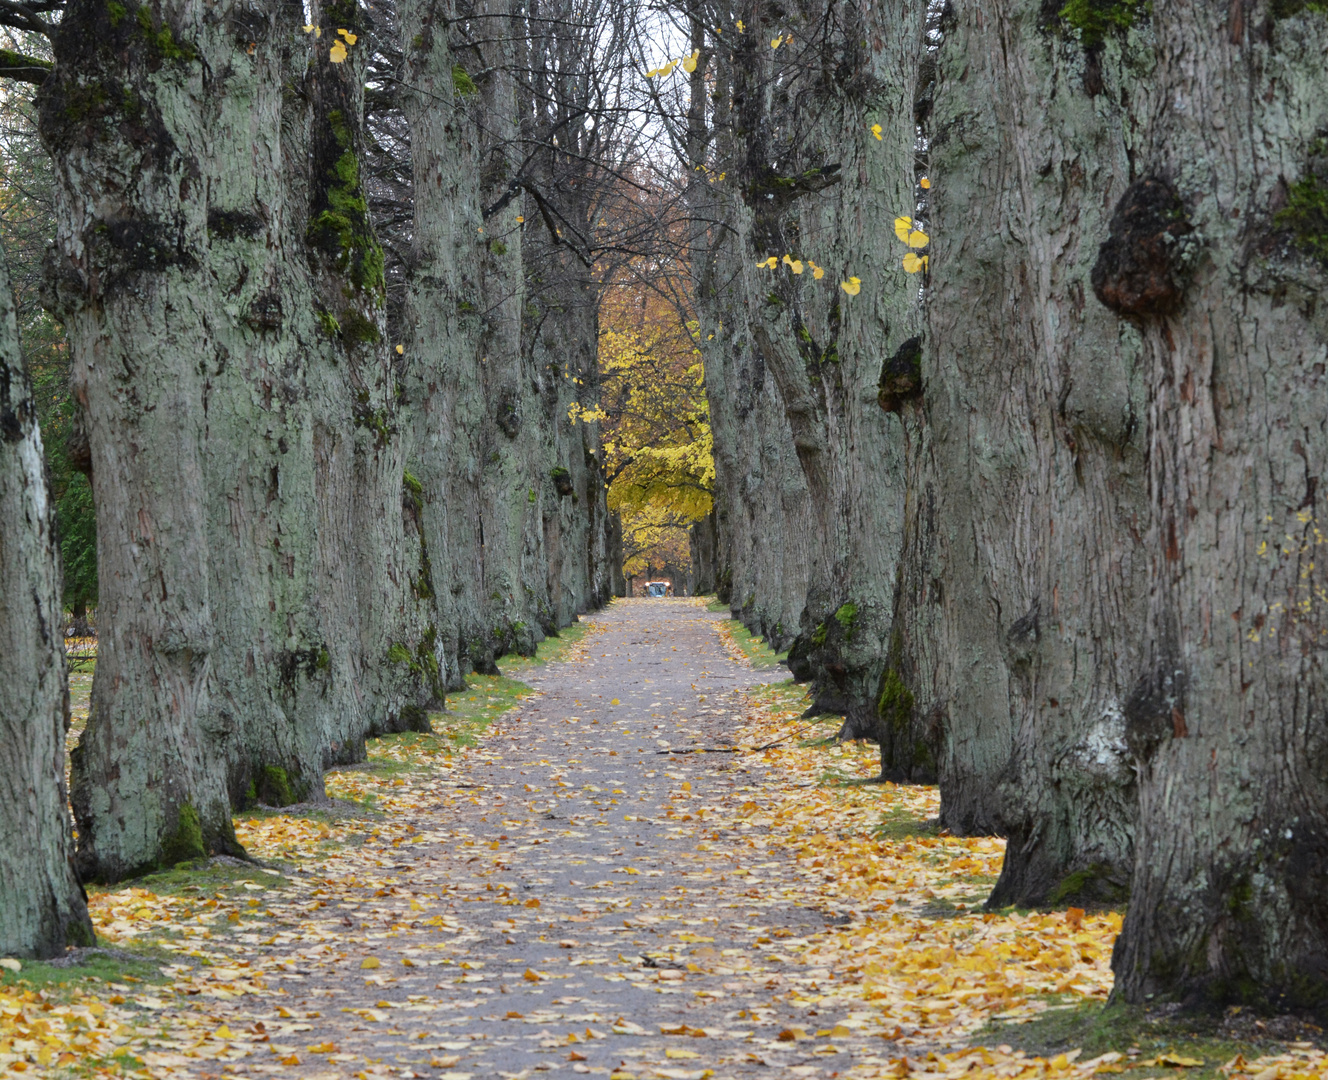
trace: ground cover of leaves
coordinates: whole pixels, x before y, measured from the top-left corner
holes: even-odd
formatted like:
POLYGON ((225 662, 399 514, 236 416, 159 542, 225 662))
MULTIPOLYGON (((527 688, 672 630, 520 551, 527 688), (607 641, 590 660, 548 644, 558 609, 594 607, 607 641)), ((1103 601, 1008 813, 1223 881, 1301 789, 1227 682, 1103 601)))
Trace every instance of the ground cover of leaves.
POLYGON ((1118 913, 980 911, 1001 864, 1003 841, 938 834, 936 789, 878 783, 875 746, 833 743, 834 718, 803 718, 808 698, 775 664, 751 664, 761 643, 693 600, 620 601, 559 643, 559 662, 504 664, 506 677, 479 677, 435 719, 436 733, 378 739, 365 766, 328 774, 329 803, 237 815, 237 834, 258 863, 213 859, 91 895, 101 949, 71 954, 69 967, 34 963, 0 973, 0 1070, 37 1075, 86 1075, 481 1078, 589 1074, 614 1080, 748 1077, 1171 1076, 1328 1076, 1328 1059, 1297 1031, 1275 1042, 1201 1041, 1166 1023, 1092 1035, 1111 985, 1109 959, 1118 913))

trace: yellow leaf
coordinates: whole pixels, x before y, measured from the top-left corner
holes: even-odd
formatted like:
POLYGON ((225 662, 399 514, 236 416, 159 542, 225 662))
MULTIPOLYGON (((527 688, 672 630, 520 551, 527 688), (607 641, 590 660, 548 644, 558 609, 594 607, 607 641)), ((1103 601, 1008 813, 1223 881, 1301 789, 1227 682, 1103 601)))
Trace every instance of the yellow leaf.
POLYGON ((850 296, 855 296, 859 294, 861 286, 860 279, 854 276, 845 281, 841 282, 841 288, 850 296))
POLYGON ((360 964, 361 969, 377 969, 382 965, 378 958, 370 956, 363 959, 361 965, 360 964))
POLYGON ((612 705, 618 705, 620 704, 620 700, 618 698, 614 698, 610 701, 612 705))
POLYGON ((745 31, 745 26, 743 21, 740 19, 736 21, 736 27, 740 33, 745 31))
POLYGON ((296 1054, 291 1054, 280 1059, 281 1065, 296 1066, 300 1064, 300 1060, 296 1054))
POLYGON ((690 56, 685 58, 682 62, 682 66, 685 72, 690 73, 694 72, 698 64, 699 54, 700 50, 695 50, 690 56))
POLYGON ((820 280, 824 275, 824 269, 818 266, 813 266, 813 275, 816 280, 820 280))
POLYGON ((903 257, 902 264, 904 269, 909 273, 916 273, 925 268, 929 259, 925 256, 920 257, 913 252, 909 252, 903 257))
POLYGON ((777 49, 783 41, 783 36, 777 36, 771 40, 771 46, 773 49, 777 49))
POLYGON ((801 260, 792 260, 790 264, 790 268, 793 274, 798 275, 802 274, 804 271, 804 266, 801 260))
POLYGON ((904 216, 895 217, 894 224, 895 234, 899 240, 906 242, 912 229, 912 219, 904 216))
POLYGON ((309 1053, 324 1054, 336 1053, 337 1049, 336 1045, 331 1042, 323 1042, 321 1043, 312 1045, 307 1048, 309 1053))
POLYGON ((315 25, 309 24, 311 25, 304 25, 301 29, 306 33, 312 33, 315 29, 315 25))
POLYGON ((908 245, 912 248, 921 248, 926 246, 929 242, 929 236, 923 232, 918 230, 910 231, 907 241, 908 245))
POLYGON ((450 1068, 458 1064, 460 1060, 460 1056, 456 1054, 451 1054, 431 1058, 430 1065, 435 1068, 450 1068))
POLYGON ((1162 1054, 1157 1057, 1156 1062, 1159 1065, 1169 1067, 1198 1067, 1203 1065, 1204 1061, 1200 1059, 1172 1054, 1162 1054))
POLYGON ((540 907, 540 901, 536 898, 531 898, 524 902, 523 906, 530 908, 536 908, 540 907))
POLYGON ((878 141, 882 141, 882 126, 879 124, 873 124, 871 130, 871 132, 878 141))
POLYGON ((540 977, 532 969, 527 968, 523 975, 523 980, 531 982, 536 982, 540 981, 540 977))
POLYGON ((329 53, 329 58, 332 63, 338 64, 344 62, 348 56, 346 46, 341 42, 337 40, 332 46, 329 53))
POLYGON ((773 269, 778 265, 778 261, 776 257, 772 256, 767 259, 757 263, 758 268, 764 268, 773 269))
POLYGON ((572 1061, 584 1061, 588 1060, 586 1056, 572 1049, 565 1060, 572 1061))
POLYGON ((357 40, 357 35, 350 32, 343 28, 339 28, 337 33, 344 38, 345 41, 348 46, 353 46, 357 40))
POLYGON ((684 791, 691 791, 691 785, 689 781, 683 781, 681 788, 684 791))
POLYGON ((398 344, 395 348, 396 353, 399 355, 404 355, 404 347, 402 344, 398 344))
POLYGON ((925 190, 930 188, 931 184, 929 178, 924 177, 919 180, 919 185, 925 190))
POLYGON ((666 1050, 666 1056, 671 1059, 696 1059, 700 1057, 699 1053, 685 1049, 670 1048, 666 1050))
POLYGON ((524 216, 518 215, 515 220, 519 224, 524 223, 524 216))

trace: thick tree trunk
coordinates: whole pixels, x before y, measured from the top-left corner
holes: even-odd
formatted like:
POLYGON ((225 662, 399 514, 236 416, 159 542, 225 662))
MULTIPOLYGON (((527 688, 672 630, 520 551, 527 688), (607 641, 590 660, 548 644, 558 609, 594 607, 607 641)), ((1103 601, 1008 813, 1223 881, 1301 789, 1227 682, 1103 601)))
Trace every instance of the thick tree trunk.
POLYGON ((391 345, 386 338, 384 256, 367 215, 362 175, 365 49, 352 45, 345 60, 338 62, 327 45, 346 33, 358 39, 369 32, 356 3, 332 2, 314 9, 314 24, 322 27, 308 81, 311 109, 307 255, 313 278, 312 302, 304 307, 317 321, 321 403, 313 434, 314 477, 319 519, 320 612, 324 627, 340 627, 327 659, 334 674, 345 671, 361 705, 359 713, 345 713, 324 746, 325 763, 363 759, 365 736, 405 730, 429 730, 427 708, 441 708, 444 690, 436 633, 429 632, 430 605, 422 601, 420 582, 427 547, 412 515, 414 491, 406 476, 402 409, 391 345))
POLYGON ((54 256, 54 300, 70 335, 75 392, 86 410, 98 520, 99 651, 89 726, 74 754, 72 799, 79 829, 79 858, 85 876, 113 879, 211 850, 236 852, 222 756, 198 722, 209 706, 209 672, 215 640, 211 606, 204 422, 211 321, 225 318, 225 303, 205 270, 213 77, 235 60, 236 45, 225 21, 188 0, 139 13, 96 3, 74 3, 55 37, 56 68, 40 93, 41 129, 57 168, 59 229, 54 256))
POLYGON ((62 954, 67 944, 91 945, 93 933, 82 890, 73 868, 74 849, 67 803, 64 744, 69 715, 66 663, 62 638, 61 580, 55 522, 35 405, 21 359, 13 303, 7 272, 0 263, 0 743, 4 780, 0 793, 0 955, 45 957, 62 954))
POLYGON ((1153 8, 1158 61, 1152 126, 1136 157, 1138 182, 1121 202, 1094 276, 1097 294, 1143 328, 1147 372, 1149 481, 1154 513, 1147 540, 1151 581, 1142 676, 1125 706, 1126 734, 1140 769, 1140 803, 1133 894, 1113 960, 1117 994, 1131 1001, 1167 999, 1319 1009, 1328 996, 1328 728, 1324 658, 1326 619, 1317 484, 1328 468, 1324 412, 1328 314, 1321 300, 1328 281, 1328 86, 1323 77, 1328 18, 1320 12, 1235 4, 1222 11, 1182 1, 1153 8))
POLYGON ((1130 130, 1119 101, 1139 93, 1126 74, 1147 61, 1142 38, 1113 36, 1086 52, 1032 0, 963 8, 943 33, 932 131, 934 260, 925 386, 939 541, 937 678, 929 690, 941 724, 942 821, 955 832, 999 831, 1011 841, 991 904, 1115 898, 1126 889, 1132 857, 1133 777, 1124 742, 1123 702, 1135 676, 1145 588, 1140 540, 1147 517, 1144 492, 1138 338, 1087 296, 1097 237, 1129 177, 1130 130))
POLYGON ((741 245, 746 258, 737 284, 744 295, 752 340, 778 388, 807 484, 816 542, 801 633, 789 661, 796 676, 813 679, 814 709, 846 713, 844 737, 875 735, 878 689, 885 664, 894 606, 895 572, 902 545, 904 442, 901 424, 876 405, 881 362, 917 333, 916 284, 899 265, 904 249, 894 235, 892 220, 915 203, 913 84, 922 38, 922 9, 913 4, 837 9, 823 32, 819 17, 803 27, 771 11, 755 10, 733 50, 733 114, 723 115, 728 102, 717 103, 717 124, 735 124, 742 133, 740 155, 730 164, 752 216, 741 245), (781 77, 808 82, 797 94, 775 90, 774 77, 782 64, 794 65, 781 77), (798 43, 770 52, 768 40, 794 30, 798 43), (773 270, 756 265, 773 256, 773 270))
POLYGON ((417 587, 432 603, 439 658, 448 690, 461 690, 471 663, 469 641, 480 629, 477 586, 481 573, 476 486, 480 463, 465 420, 467 406, 481 410, 479 390, 480 289, 472 265, 476 245, 483 242, 483 221, 474 179, 478 152, 453 71, 456 60, 448 40, 447 12, 413 0, 398 5, 409 75, 403 100, 412 147, 414 222, 406 320, 409 338, 405 345, 405 384, 411 420, 408 471, 416 482, 422 561, 417 587))

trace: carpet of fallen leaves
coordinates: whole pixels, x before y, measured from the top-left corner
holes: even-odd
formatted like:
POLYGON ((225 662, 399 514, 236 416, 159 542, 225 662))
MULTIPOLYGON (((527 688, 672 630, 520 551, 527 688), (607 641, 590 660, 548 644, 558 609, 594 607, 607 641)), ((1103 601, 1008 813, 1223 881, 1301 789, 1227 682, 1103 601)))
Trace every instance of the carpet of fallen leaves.
MULTIPOLYGON (((339 816, 290 812, 238 815, 236 834, 261 865, 219 859, 210 878, 156 890, 132 886, 94 894, 90 905, 100 943, 139 972, 95 980, 50 971, 34 982, 11 960, 0 986, 0 1070, 6 1075, 203 1077, 239 1074, 308 1077, 428 1076, 452 1080, 563 1070, 610 1075, 611 1080, 698 1080, 759 1063, 769 1076, 978 1077, 1172 1076, 1203 1063, 1179 1054, 1146 1058, 1125 1048, 1088 1059, 1077 1051, 1046 1058, 980 1042, 991 1020, 1018 1021, 1064 1005, 1105 1000, 1111 987, 1110 950, 1121 921, 1116 913, 983 913, 981 904, 1000 870, 1004 841, 939 834, 935 788, 871 782, 879 770, 875 747, 830 741, 835 725, 800 718, 807 700, 799 688, 777 683, 753 690, 727 720, 739 752, 721 758, 740 778, 726 787, 695 784, 665 763, 641 774, 665 783, 668 797, 654 820, 687 842, 676 865, 691 889, 729 890, 752 909, 824 911, 833 925, 805 936, 754 922, 738 947, 716 948, 712 922, 692 908, 638 903, 613 891, 639 870, 619 857, 594 856, 614 877, 575 887, 602 891, 597 906, 561 918, 584 936, 597 916, 625 916, 623 927, 667 931, 671 942, 649 963, 565 939, 541 947, 567 950, 514 978, 537 987, 584 976, 631 989, 678 995, 690 977, 720 979, 694 991, 717 1025, 660 1024, 656 1043, 631 1014, 561 1012, 586 998, 559 997, 532 1013, 506 1012, 512 1023, 572 1026, 571 1034, 541 1033, 540 1048, 570 1051, 519 1071, 457 1071, 478 1035, 442 1030, 478 1016, 429 1021, 440 1008, 438 989, 492 994, 497 983, 476 949, 484 931, 516 934, 521 921, 547 917, 556 897, 532 895, 497 875, 539 855, 555 827, 524 830, 528 809, 579 804, 600 812, 630 809, 633 790, 571 783, 555 760, 550 784, 524 783, 523 802, 470 787, 473 771, 505 761, 519 732, 498 719, 476 739, 383 739, 369 750, 373 768, 329 773, 327 794, 360 812, 339 816), (403 1067, 365 1053, 348 1032, 380 1029, 401 1037, 408 1020, 425 1025, 413 1043, 426 1063, 403 1067), (496 851, 482 877, 412 878, 415 854, 442 844, 473 862, 496 851), (511 834, 482 844, 451 820, 459 807, 480 806, 482 793, 511 834), (643 1037, 616 1069, 588 1065, 584 1049, 610 1034, 643 1037), (328 979, 346 980, 348 971, 383 998, 336 1009, 328 979), (327 998, 329 1013, 294 1004, 300 979, 327 998), (707 1064, 698 1049, 723 1037, 735 1048, 707 1064), (426 970, 419 994, 388 994, 426 970), (723 1012, 723 998, 749 994, 745 1008, 723 1012), (775 1020, 791 1009, 814 1018, 802 1024, 775 1020)), ((1307 1044, 1278 1055, 1219 1063, 1227 1076, 1260 1079, 1328 1077, 1328 1059, 1307 1044)), ((693 754, 687 764, 704 770, 721 755, 693 754)))

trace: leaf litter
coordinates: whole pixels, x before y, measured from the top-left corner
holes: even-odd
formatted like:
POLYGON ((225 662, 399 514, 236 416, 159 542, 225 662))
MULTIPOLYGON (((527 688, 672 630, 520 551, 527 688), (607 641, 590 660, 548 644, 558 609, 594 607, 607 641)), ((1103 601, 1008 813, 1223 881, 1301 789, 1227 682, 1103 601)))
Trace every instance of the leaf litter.
MULTIPOLYGON (((141 963, 87 977, 84 967, 5 963, 0 991, 0 1071, 34 1075, 522 1078, 548 1073, 700 1080, 706 1076, 887 1077, 1173 1075, 1205 1064, 1182 1053, 1041 1056, 981 1043, 993 1021, 1016 1024, 1071 1005, 1105 1001, 1111 987, 1110 950, 1121 921, 1117 912, 983 912, 980 906, 1000 870, 1004 841, 938 834, 936 789, 879 782, 876 747, 828 740, 835 728, 804 717, 806 692, 749 662, 759 641, 691 601, 617 601, 550 666, 519 665, 530 687, 478 677, 435 723, 435 736, 394 736, 371 742, 367 766, 328 774, 329 804, 236 816, 236 833, 256 863, 217 859, 90 896, 99 942, 141 963)), ((1306 1042, 1277 1054, 1228 1060, 1221 1073, 1263 1080, 1328 1075, 1328 1058, 1306 1042)))

